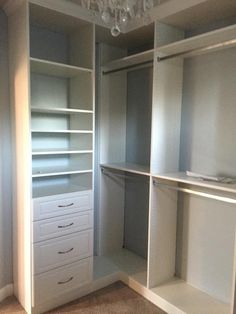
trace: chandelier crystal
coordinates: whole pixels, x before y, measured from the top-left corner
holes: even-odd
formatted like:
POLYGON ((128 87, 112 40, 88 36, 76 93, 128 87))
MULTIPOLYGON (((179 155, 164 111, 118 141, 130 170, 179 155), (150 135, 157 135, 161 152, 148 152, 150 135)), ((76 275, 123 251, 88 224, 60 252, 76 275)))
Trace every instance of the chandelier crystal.
POLYGON ((99 14, 104 23, 110 26, 111 30, 111 34, 115 37, 119 35, 125 28, 129 20, 139 18, 143 18, 145 24, 148 24, 149 18, 148 11, 152 8, 154 4, 154 0, 81 0, 81 6, 89 10, 93 10, 95 14, 99 14))

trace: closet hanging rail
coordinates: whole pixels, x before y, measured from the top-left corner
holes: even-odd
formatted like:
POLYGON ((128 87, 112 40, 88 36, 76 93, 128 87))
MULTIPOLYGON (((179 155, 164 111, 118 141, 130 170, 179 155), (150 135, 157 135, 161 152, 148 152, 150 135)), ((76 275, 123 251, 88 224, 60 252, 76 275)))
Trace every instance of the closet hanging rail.
POLYGON ((151 64, 153 64, 153 60, 149 60, 147 61, 141 62, 131 65, 117 68, 112 70, 104 71, 103 70, 102 74, 105 75, 121 71, 135 68, 139 66, 151 64))
POLYGON ((236 39, 232 39, 234 40, 231 40, 215 44, 201 47, 199 48, 192 49, 182 52, 176 53, 169 55, 161 57, 157 57, 157 61, 159 62, 163 61, 177 57, 183 56, 190 56, 193 54, 203 53, 206 52, 210 51, 214 49, 219 49, 226 48, 229 46, 236 45, 236 39))
MULTIPOLYGON (((133 176, 125 174, 121 174, 113 171, 109 169, 104 168, 106 167, 101 167, 101 171, 104 175, 118 177, 125 179, 129 179, 138 178, 139 174, 135 173, 131 173, 133 174, 133 176)), ((146 176, 141 175, 142 179, 143 180, 146 176)), ((119 171, 119 170, 114 169, 117 171, 119 171)), ((126 170, 122 170, 120 171, 125 171, 126 170)))
POLYGON ((188 188, 184 188, 161 183, 156 181, 157 180, 153 180, 153 185, 155 186, 159 186, 167 188, 173 190, 199 196, 220 201, 233 204, 236 204, 236 199, 228 197, 226 197, 214 194, 207 193, 205 192, 192 190, 188 188))

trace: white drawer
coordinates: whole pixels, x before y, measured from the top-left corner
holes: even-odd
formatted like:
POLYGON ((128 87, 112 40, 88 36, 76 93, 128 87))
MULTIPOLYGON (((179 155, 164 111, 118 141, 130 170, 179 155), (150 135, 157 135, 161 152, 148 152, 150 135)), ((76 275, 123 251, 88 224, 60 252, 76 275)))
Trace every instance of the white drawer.
POLYGON ((59 217, 36 221, 33 224, 33 235, 34 233, 33 242, 37 242, 69 234, 75 232, 85 230, 93 227, 93 210, 88 211, 80 212, 79 213, 67 215, 59 217))
POLYGON ((33 221, 38 220, 50 218, 62 215, 88 210, 92 209, 92 191, 88 190, 90 191, 85 191, 74 193, 67 194, 57 195, 46 197, 35 199, 33 203, 33 221))
POLYGON ((93 230, 86 230, 72 235, 60 237, 55 239, 41 242, 34 244, 34 274, 38 274, 52 269, 63 265, 68 264, 93 255, 93 230))
POLYGON ((41 304, 56 297, 64 294, 80 287, 87 284, 92 281, 93 265, 93 258, 91 257, 82 260, 78 262, 47 272, 43 274, 34 276, 35 302, 37 304, 41 304))

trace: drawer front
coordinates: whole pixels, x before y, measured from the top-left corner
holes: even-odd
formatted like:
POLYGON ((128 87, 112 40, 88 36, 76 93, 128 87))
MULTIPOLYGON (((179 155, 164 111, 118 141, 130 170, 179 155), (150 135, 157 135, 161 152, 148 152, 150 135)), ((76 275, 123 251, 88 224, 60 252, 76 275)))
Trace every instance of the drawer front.
POLYGON ((91 256, 90 258, 84 259, 76 263, 47 272, 43 274, 34 276, 34 287, 35 291, 34 295, 36 304, 41 304, 47 301, 71 291, 71 290, 76 289, 91 282, 92 281, 93 265, 93 260, 91 256))
POLYGON ((68 264, 93 255, 93 230, 87 230, 69 236, 65 236, 50 240, 34 244, 34 274, 38 274, 55 268, 63 265, 68 264))
POLYGON ((62 215, 83 211, 92 209, 92 191, 82 191, 84 192, 79 192, 72 196, 69 196, 65 194, 51 197, 47 197, 39 199, 35 199, 33 205, 33 217, 34 221, 44 219, 50 218, 62 215))
POLYGON ((42 241, 69 234, 80 231, 92 228, 93 226, 93 210, 81 212, 75 214, 67 215, 63 216, 39 221, 35 221, 33 224, 33 235, 34 233, 33 241, 36 242, 42 241))

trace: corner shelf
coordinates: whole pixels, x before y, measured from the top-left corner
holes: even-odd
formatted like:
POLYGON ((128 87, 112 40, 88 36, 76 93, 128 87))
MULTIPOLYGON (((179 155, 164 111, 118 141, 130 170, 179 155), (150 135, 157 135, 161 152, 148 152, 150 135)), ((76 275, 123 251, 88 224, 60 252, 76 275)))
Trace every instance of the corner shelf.
POLYGON ((100 167, 102 168, 114 170, 118 170, 127 172, 137 174, 146 176, 150 176, 150 171, 149 167, 137 164, 131 163, 127 163, 123 162, 125 163, 113 163, 101 164, 100 167))

